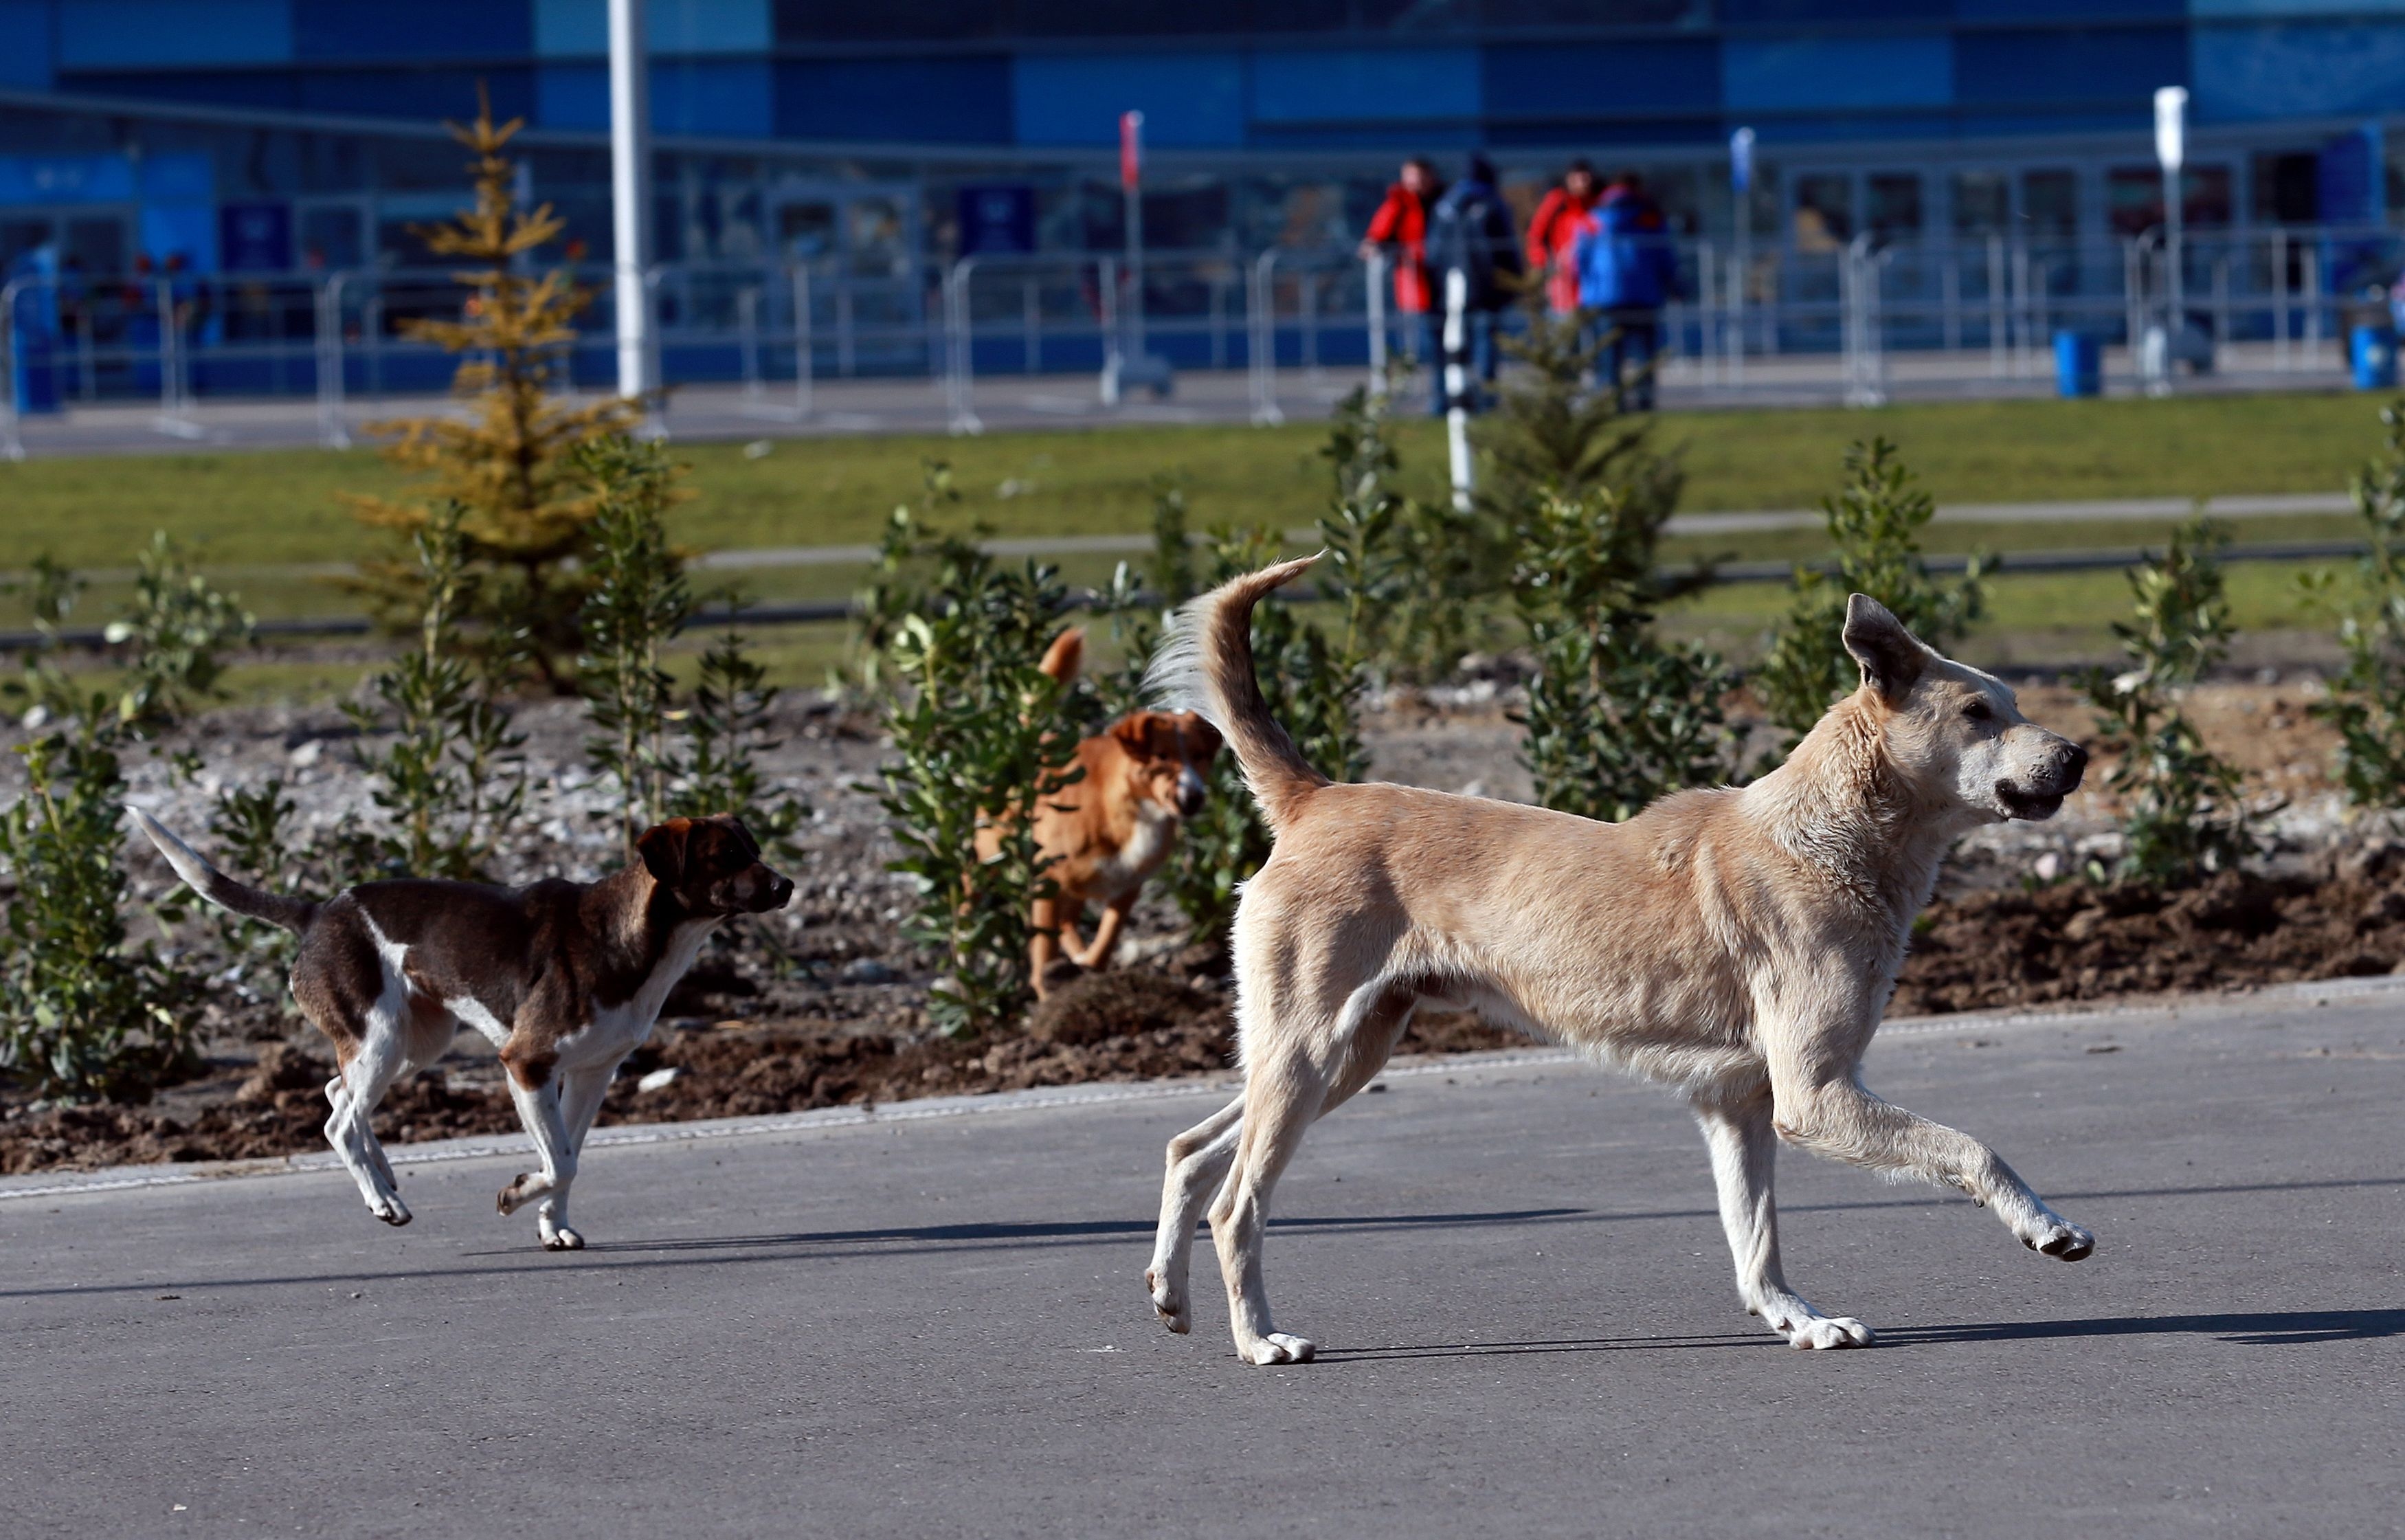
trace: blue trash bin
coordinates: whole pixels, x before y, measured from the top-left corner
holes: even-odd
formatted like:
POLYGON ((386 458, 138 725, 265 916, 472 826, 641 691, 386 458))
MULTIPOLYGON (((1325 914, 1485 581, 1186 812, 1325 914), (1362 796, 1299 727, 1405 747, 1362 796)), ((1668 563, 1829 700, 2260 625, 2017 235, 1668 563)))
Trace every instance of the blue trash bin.
POLYGON ((2373 325, 2358 325, 2351 332, 2349 351, 2354 388, 2359 390, 2370 391, 2389 389, 2397 387, 2398 376, 2397 335, 2390 328, 2373 325))
POLYGON ((2054 342, 2059 396, 2066 399, 2095 397, 2101 395, 2101 341, 2093 335, 2065 330, 2055 332, 2054 342))

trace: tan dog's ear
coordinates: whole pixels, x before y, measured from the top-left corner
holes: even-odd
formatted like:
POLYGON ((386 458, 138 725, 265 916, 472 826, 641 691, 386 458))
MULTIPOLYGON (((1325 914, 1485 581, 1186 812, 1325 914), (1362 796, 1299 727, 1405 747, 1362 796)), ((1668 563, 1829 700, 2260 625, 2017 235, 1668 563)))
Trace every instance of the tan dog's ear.
POLYGON ((1223 746, 1222 735, 1208 720, 1195 713, 1188 713, 1183 719, 1183 728, 1188 758, 1198 764, 1207 765, 1217 757, 1223 746))
POLYGON ((1843 644, 1861 667, 1864 682, 1877 689, 1892 702, 1901 701, 1923 672, 1932 654, 1886 607, 1865 595, 1857 592, 1849 597, 1842 632, 1843 644))
POLYGON ((686 852, 693 827, 692 819, 679 817, 647 829, 636 841, 636 848, 648 872, 661 884, 675 884, 684 873, 686 852))

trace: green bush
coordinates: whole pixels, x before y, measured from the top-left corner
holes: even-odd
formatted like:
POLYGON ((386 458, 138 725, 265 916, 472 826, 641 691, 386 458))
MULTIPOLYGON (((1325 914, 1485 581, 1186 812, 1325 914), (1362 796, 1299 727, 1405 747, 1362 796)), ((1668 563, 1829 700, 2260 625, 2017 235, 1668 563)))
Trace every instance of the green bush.
POLYGON ((1883 603, 1922 641, 1943 652, 1961 639, 1985 611, 1984 559, 1975 557, 1961 579, 1943 583, 1928 572, 1919 546, 1920 531, 1934 514, 1934 499, 1920 487, 1887 439, 1854 444, 1846 455, 1847 486, 1821 503, 1839 568, 1835 577, 1799 566, 1794 571, 1790 608, 1750 682, 1767 717, 1788 734, 1776 757, 1783 757, 1836 699, 1857 688, 1860 671, 1840 641, 1847 597, 1859 591, 1883 603))
MULTIPOLYGON (((2367 463, 2353 479, 2351 491, 2369 545, 2356 566, 2354 591, 2345 597, 2338 629, 2347 659, 2328 699, 2314 705, 2312 713, 2329 723, 2340 736, 2338 769, 2350 801, 2362 808, 2405 808, 2405 403, 2381 411, 2386 440, 2384 453, 2367 463)), ((2318 573, 2311 586, 2318 598, 2329 600, 2337 586, 2328 573, 2318 573)))
POLYGON ((659 445, 617 435, 580 448, 577 461, 594 488, 598 512, 590 530, 590 587, 579 615, 580 652, 576 672, 595 732, 587 738, 587 760, 618 788, 620 839, 631 855, 637 837, 668 815, 672 790, 684 768, 675 737, 674 681, 664 667, 664 652, 694 610, 682 559, 669 545, 662 517, 670 498, 673 472, 659 445))
MULTIPOLYGON (((511 638, 492 635, 472 651, 458 629, 472 583, 458 504, 443 504, 411 535, 418 570, 413 586, 420 607, 415 645, 366 681, 363 697, 343 708, 360 734, 355 760, 373 779, 372 796, 385 827, 337 834, 335 851, 324 854, 338 885, 358 876, 413 876, 479 880, 522 815, 527 786, 522 733, 515 731, 499 701, 502 681, 514 667, 511 638)), ((235 821, 260 816, 266 809, 227 812, 235 821)))
MULTIPOLYGON (((59 635, 82 588, 75 576, 46 558, 36 562, 32 606, 42 639, 7 689, 36 736, 15 750, 25 760, 26 794, 0 814, 0 859, 14 884, 6 917, 7 947, 0 961, 0 1068, 46 1095, 139 1098, 194 1062, 194 1039, 186 1013, 192 991, 183 971, 148 943, 131 942, 124 921, 129 884, 121 868, 124 751, 154 736, 216 689, 225 651, 246 636, 252 623, 236 601, 184 571, 163 535, 143 553, 133 610, 105 630, 122 675, 114 688, 91 688, 56 665, 59 635)), ((181 912, 174 900, 161 907, 163 919, 181 912)))
POLYGON ((970 539, 923 537, 905 510, 888 542, 897 564, 932 562, 934 574, 884 632, 883 655, 872 676, 891 689, 883 715, 893 752, 881 773, 880 800, 903 855, 890 869, 915 878, 920 897, 905 933, 935 955, 942 973, 929 993, 929 1015, 948 1036, 976 1035, 1015 1020, 1033 998, 1027 969, 1034 902, 1057 892, 1035 844, 1032 822, 1039 805, 1073 783, 1076 728, 1061 709, 1064 691, 1038 668, 1066 599, 1055 569, 1031 561, 1015 570, 1000 567, 970 539))
POLYGON ((1654 629, 1654 609, 1662 591, 1652 557, 1659 517, 1629 516, 1609 488, 1583 502, 1546 495, 1517 532, 1521 553, 1512 586, 1515 606, 1537 662, 1524 713, 1524 761, 1531 771, 1540 804, 1608 822, 1624 820, 1667 791, 1727 781, 1737 773, 1743 736, 1728 725, 1722 701, 1738 682, 1717 655, 1697 645, 1662 643, 1654 629))
POLYGON ((2117 674, 2103 669, 2088 670, 2079 682, 2110 751, 2122 756, 2107 784, 2123 800, 2124 855, 2109 870, 2097 862, 2090 874, 2165 886, 2187 883, 2206 872, 2234 869, 2257 850, 2243 798, 2242 773, 2209 751, 2177 703, 2181 695, 2225 655, 2230 633, 2218 554, 2228 537, 2201 517, 2176 531, 2165 556, 2130 570, 2135 621, 2113 625, 2132 667, 2117 674))

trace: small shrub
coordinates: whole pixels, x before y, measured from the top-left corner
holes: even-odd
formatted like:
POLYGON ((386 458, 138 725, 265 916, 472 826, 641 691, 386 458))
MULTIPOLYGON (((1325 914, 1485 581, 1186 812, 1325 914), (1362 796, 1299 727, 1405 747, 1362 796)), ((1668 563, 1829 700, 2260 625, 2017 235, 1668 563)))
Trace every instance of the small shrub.
POLYGON ((766 671, 750 653, 747 640, 731 621, 701 657, 696 683, 683 718, 685 743, 682 779, 668 799, 668 814, 696 816, 730 812, 740 816, 766 849, 790 850, 791 837, 811 812, 805 801, 771 786, 758 767, 758 756, 781 746, 769 725, 778 690, 766 683, 766 671))
POLYGON ((59 633, 83 585, 47 557, 36 561, 32 607, 42 640, 7 693, 28 703, 24 721, 37 735, 16 750, 25 760, 26 793, 0 816, 0 858, 15 885, 5 921, 9 944, 0 961, 0 1068, 46 1095, 139 1098, 194 1062, 193 1036, 185 1013, 191 989, 181 969, 149 944, 131 942, 123 920, 129 884, 120 863, 124 789, 121 756, 216 690, 225 651, 247 634, 251 622, 236 601, 184 570, 162 534, 144 552, 132 613, 105 629, 123 672, 116 689, 89 687, 55 665, 59 633))
POLYGON ((1030 561, 1016 570, 1002 568, 969 539, 924 540, 906 513, 896 520, 910 541, 907 558, 933 560, 935 573, 912 610, 893 623, 878 674, 893 691, 884 713, 893 756, 881 772, 880 800, 903 855, 890 869, 915 878, 921 896, 905 933, 935 955, 943 974, 929 993, 929 1015, 948 1036, 976 1035, 1017 1019, 1033 996, 1026 971, 1034 902, 1055 893, 1032 827, 1037 806, 1072 784, 1076 731, 1060 710, 1062 690, 1038 668, 1066 598, 1055 569, 1030 561))
POLYGON ((857 699, 877 699, 891 685, 886 673, 891 651, 907 617, 923 610, 936 579, 946 541, 927 536, 925 521, 961 500, 948 462, 932 459, 922 463, 921 512, 901 503, 892 511, 880 534, 878 556, 870 581, 854 595, 854 616, 847 661, 831 684, 857 699))
MULTIPOLYGON (((2384 454, 2364 465, 2350 487, 2369 547, 2356 565, 2355 591, 2346 597, 2338 628, 2347 660, 2328 699, 2312 706, 2312 713, 2329 723, 2341 737, 2338 766, 2349 800, 2358 807, 2387 809, 2405 807, 2405 403, 2382 410, 2386 443, 2384 454)), ((2312 586, 2319 598, 2334 598, 2337 585, 2324 572, 2312 586)))
POLYGON ((685 770, 675 735, 674 684, 663 662, 663 653, 693 611, 693 600, 681 558, 668 544, 663 521, 673 473, 660 447, 617 436, 585 447, 578 459, 593 486, 598 512, 592 528, 590 588, 579 617, 584 646, 577 667, 589 717, 597 731, 587 739, 587 760, 619 789, 621 841, 630 855, 640 833, 667 817, 672 789, 685 770))
POLYGON ((2206 872, 2232 869, 2256 851, 2239 770, 2210 752, 2178 705, 2179 697, 2226 653, 2230 632, 2218 553, 2228 537, 2209 521, 2197 519, 2176 532, 2165 556, 2130 570, 2135 621, 2113 625, 2133 667, 2118 674, 2089 669, 2079 681, 2109 749, 2122 756, 2107 784, 2122 798, 2125 853, 2109 873, 2099 862, 2090 873, 2159 885, 2183 884, 2206 872))
POLYGON ((1505 378, 1498 410, 1480 420, 1476 430, 1483 459, 1481 497, 1502 544, 1489 564, 1490 587, 1501 587, 1517 555, 1509 532, 1529 520, 1539 502, 1550 498, 1594 506, 1605 492, 1616 500, 1623 518, 1658 526, 1671 516, 1683 487, 1684 473, 1677 457, 1655 449, 1652 414, 1623 411, 1612 390, 1592 387, 1599 346, 1583 316, 1554 316, 1533 288, 1523 305, 1524 328, 1500 346, 1524 366, 1505 378))
POLYGON ((1337 650, 1389 679, 1429 680, 1450 675, 1468 647, 1489 541, 1477 516, 1404 497, 1394 487, 1401 464, 1388 431, 1392 398, 1357 388, 1340 404, 1319 455, 1330 470, 1329 494, 1316 529, 1326 555, 1312 575, 1316 591, 1343 607, 1337 650))
POLYGON ((1697 645, 1662 643, 1653 627, 1660 589, 1652 557, 1658 520, 1625 516, 1617 498, 1606 488, 1589 502, 1545 496, 1518 533, 1523 555, 1514 577, 1514 603, 1529 639, 1537 669, 1521 719, 1526 729, 1523 752, 1542 806, 1608 821, 1624 821, 1667 791, 1724 781, 1736 775, 1742 739, 1727 723, 1723 701, 1737 682, 1717 655, 1697 645))
POLYGON ((471 586, 460 506, 445 504, 412 534, 418 564, 417 644, 365 682, 365 699, 345 704, 345 713, 361 734, 356 761, 375 781, 372 794, 387 827, 352 832, 336 865, 365 873, 477 880, 522 814, 526 791, 523 734, 515 731, 498 699, 499 683, 488 666, 510 656, 509 637, 494 638, 473 657, 462 643, 459 625, 471 586), (376 747, 387 726, 392 736, 376 747))
POLYGON ((1835 578, 1798 565, 1794 572, 1790 607, 1750 682, 1767 717, 1788 735, 1777 756, 1783 757, 1834 703, 1859 685, 1859 670, 1840 642, 1847 596, 1856 590, 1878 600, 1898 616, 1920 640, 1942 651, 1960 640, 1985 611, 1984 559, 1974 557, 1963 577, 1947 584, 1932 576, 1921 558, 1919 536, 1934 513, 1934 501, 1901 460, 1896 446, 1881 437, 1852 445, 1846 454, 1847 486, 1822 502, 1829 536, 1836 550, 1838 571, 1835 578))

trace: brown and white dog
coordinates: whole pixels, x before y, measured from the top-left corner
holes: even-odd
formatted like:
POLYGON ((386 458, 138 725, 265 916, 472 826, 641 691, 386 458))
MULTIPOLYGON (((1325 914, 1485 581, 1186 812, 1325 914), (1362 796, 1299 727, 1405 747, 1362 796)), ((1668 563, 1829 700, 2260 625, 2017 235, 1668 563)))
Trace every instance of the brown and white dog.
POLYGON ((1309 566, 1304 559, 1227 583, 1182 612, 1152 679, 1175 703, 1201 703, 1221 726, 1276 837, 1273 855, 1245 890, 1233 933, 1245 1091, 1234 1103, 1171 1142, 1148 1291, 1172 1330, 1188 1330, 1188 1254, 1206 1203, 1240 1355, 1255 1364, 1309 1360, 1313 1343, 1273 1327, 1260 1263, 1271 1191, 1311 1124, 1374 1078, 1417 1004, 1433 1000, 1571 1044, 1685 1092, 1705 1133, 1743 1303, 1796 1348, 1864 1347, 1873 1335, 1858 1320, 1824 1315, 1790 1288, 1781 1271, 1771 1180, 1776 1140, 1892 1174, 1950 1184, 1989 1208, 2031 1249, 2070 1262, 2089 1255, 2094 1237, 2053 1212, 1990 1148, 1870 1094, 1859 1071, 1946 849, 1976 825, 2050 817, 2080 782, 2087 756, 2077 744, 2025 721, 2003 682, 1934 654, 1876 601, 1852 596, 1841 635, 1863 671, 1862 688, 1832 708, 1780 769, 1741 789, 1681 791, 1616 826, 1537 808, 1387 784, 1333 784, 1308 765, 1267 710, 1253 673, 1248 618, 1258 599, 1309 566))
MULTIPOLYGON (((1166 862, 1182 822, 1202 811, 1209 768, 1221 747, 1220 734, 1198 713, 1143 711, 1125 716, 1079 744, 1072 767, 1083 776, 1039 808, 1034 828, 1040 855, 1054 858, 1047 872, 1059 886, 1056 898, 1038 900, 1033 908, 1032 980, 1039 996, 1049 991, 1046 977, 1058 950, 1083 969, 1107 967, 1127 917, 1146 881, 1166 862), (1089 904, 1103 906, 1092 940, 1082 941, 1078 930, 1089 904)), ((1042 671, 1066 685, 1079 671, 1083 632, 1072 629, 1054 641, 1041 663, 1042 671)))
POLYGON ((289 983, 299 1007, 333 1043, 341 1072, 324 1089, 333 1110, 324 1131, 375 1217, 399 1226, 412 1219, 371 1125, 371 1114, 396 1078, 439 1060, 463 1025, 477 1030, 497 1047, 513 1101, 542 1163, 539 1173, 518 1175, 498 1196, 502 1215, 539 1200, 538 1229, 546 1249, 582 1249, 584 1238, 568 1224, 567 1203, 583 1145, 620 1062, 649 1035, 668 992, 693 963, 708 933, 728 916, 782 909, 794 883, 764 864, 755 840, 736 817, 678 818, 646 830, 636 843, 640 861, 592 884, 548 878, 520 890, 433 879, 364 883, 321 903, 264 892, 224 876, 147 812, 134 808, 134 818, 186 883, 218 907, 293 931, 301 940, 289 983))

